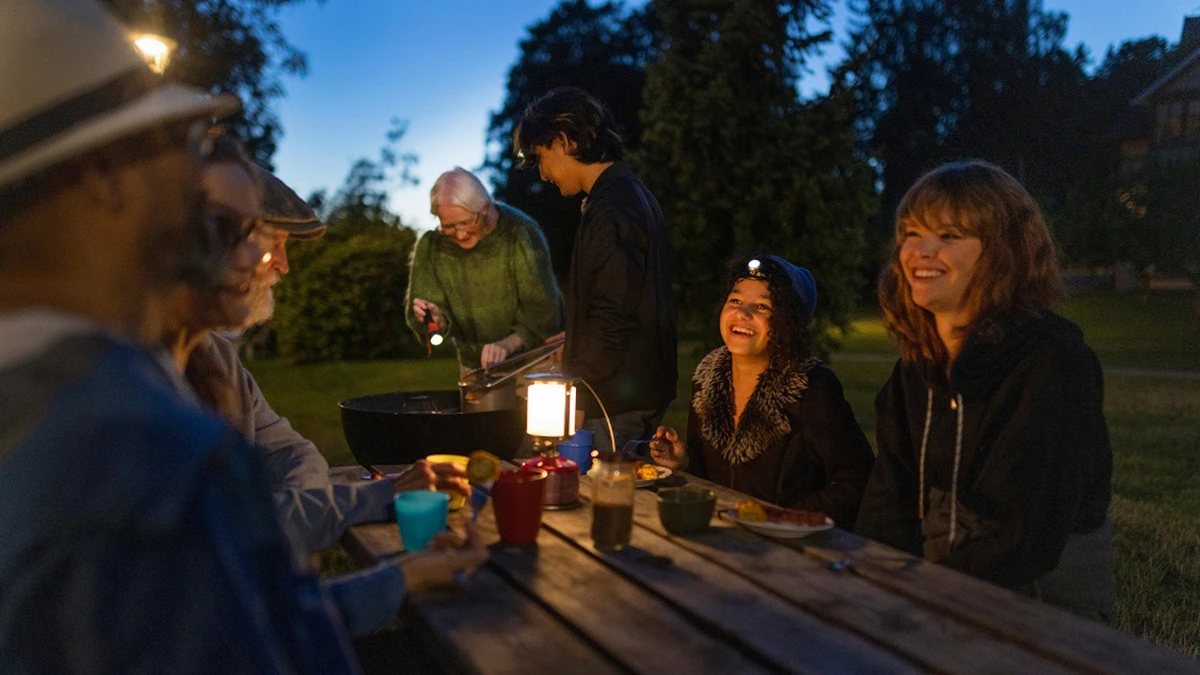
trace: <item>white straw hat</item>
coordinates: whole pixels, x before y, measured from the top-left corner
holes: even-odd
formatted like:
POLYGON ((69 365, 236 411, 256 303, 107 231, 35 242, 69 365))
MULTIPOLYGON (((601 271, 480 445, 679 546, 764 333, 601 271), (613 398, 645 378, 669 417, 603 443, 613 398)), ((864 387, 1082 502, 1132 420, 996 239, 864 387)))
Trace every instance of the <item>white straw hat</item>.
POLYGON ((93 0, 1 0, 0 5, 0 135, 0 188, 113 141, 167 122, 226 116, 241 105, 231 94, 213 95, 157 77, 139 56, 122 26, 93 0))

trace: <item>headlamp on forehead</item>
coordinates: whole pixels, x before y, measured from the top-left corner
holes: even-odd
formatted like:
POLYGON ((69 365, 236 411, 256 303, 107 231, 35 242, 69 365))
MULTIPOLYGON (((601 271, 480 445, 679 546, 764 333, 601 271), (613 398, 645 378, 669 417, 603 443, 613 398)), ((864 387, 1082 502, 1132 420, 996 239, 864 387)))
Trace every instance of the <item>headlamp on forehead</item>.
POLYGON ((810 271, 798 266, 777 255, 769 255, 762 258, 754 258, 748 261, 744 271, 737 272, 734 280, 751 279, 758 280, 771 284, 773 279, 776 283, 786 283, 795 292, 803 309, 804 326, 808 324, 814 317, 817 299, 816 283, 810 271), (770 263, 768 268, 764 263, 770 263))
POLYGON ((757 259, 752 259, 748 262, 746 272, 743 278, 748 278, 765 280, 769 277, 761 270, 762 265, 761 261, 757 259))

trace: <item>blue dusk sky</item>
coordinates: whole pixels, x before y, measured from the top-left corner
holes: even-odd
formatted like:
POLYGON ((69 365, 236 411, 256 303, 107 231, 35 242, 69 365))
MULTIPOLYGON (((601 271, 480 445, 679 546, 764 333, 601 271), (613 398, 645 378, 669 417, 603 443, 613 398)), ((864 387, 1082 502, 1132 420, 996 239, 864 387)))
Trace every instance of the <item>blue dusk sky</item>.
MULTIPOLYGON (((407 224, 423 230, 437 224, 428 211, 428 189, 439 174, 457 164, 473 171, 482 164, 488 115, 502 103, 507 72, 518 56, 518 42, 525 37, 527 27, 547 17, 556 0, 329 0, 285 8, 278 17, 286 39, 309 55, 310 69, 306 78, 284 78, 286 96, 278 104, 284 135, 274 159, 278 175, 304 196, 319 188, 337 189, 357 157, 377 157, 393 117, 408 120, 409 127, 399 149, 419 155, 417 187, 390 186, 392 206, 407 224)), ((1097 64, 1108 47, 1126 39, 1158 35, 1177 42, 1185 14, 1200 14, 1200 0, 1044 0, 1044 8, 1069 13, 1068 45, 1084 44, 1097 64)), ((836 43, 827 47, 822 59, 831 65, 841 58, 848 13, 839 0, 832 22, 836 43)), ((808 94, 826 88, 825 63, 818 62, 801 87, 808 94)))

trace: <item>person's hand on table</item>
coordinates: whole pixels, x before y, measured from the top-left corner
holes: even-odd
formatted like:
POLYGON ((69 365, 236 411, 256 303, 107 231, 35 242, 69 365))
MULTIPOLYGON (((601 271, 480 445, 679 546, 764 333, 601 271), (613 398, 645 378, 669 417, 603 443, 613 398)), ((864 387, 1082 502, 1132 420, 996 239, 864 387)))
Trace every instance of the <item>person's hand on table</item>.
POLYGON ((425 312, 429 312, 431 316, 437 325, 439 330, 444 332, 446 328, 445 322, 440 309, 437 304, 428 301, 421 298, 413 298, 412 303, 412 309, 414 313, 419 320, 424 321, 425 312))
MULTIPOLYGON (((564 346, 561 346, 555 350, 550 358, 552 363, 557 363, 561 362, 564 350, 564 346)), ((548 338, 544 342, 545 345, 555 341, 565 339, 565 331, 561 331, 561 332, 548 338)))
POLYGON ((681 470, 686 468, 688 461, 685 444, 679 437, 678 433, 674 428, 667 426, 659 426, 650 442, 650 456, 658 465, 674 470, 681 470))
POLYGON ((411 593, 451 584, 468 576, 488 559, 488 550, 481 542, 475 523, 467 519, 465 523, 465 538, 451 531, 438 533, 425 551, 400 559, 399 564, 405 575, 406 590, 411 593))
POLYGON ((391 480, 394 493, 417 490, 431 490, 435 488, 437 478, 431 463, 423 459, 415 462, 407 469, 391 480))

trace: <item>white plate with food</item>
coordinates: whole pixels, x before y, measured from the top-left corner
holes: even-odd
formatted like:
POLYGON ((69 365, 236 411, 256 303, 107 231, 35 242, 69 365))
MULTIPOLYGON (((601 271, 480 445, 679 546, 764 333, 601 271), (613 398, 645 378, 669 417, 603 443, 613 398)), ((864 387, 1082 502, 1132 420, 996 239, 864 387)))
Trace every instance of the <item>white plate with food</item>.
POLYGON ((728 520, 753 532, 767 536, 782 538, 799 538, 831 529, 835 524, 829 517, 818 514, 809 514, 813 517, 804 517, 802 522, 781 519, 751 520, 740 518, 737 509, 726 509, 721 511, 720 515, 728 520), (822 522, 817 522, 816 516, 823 518, 822 522))
POLYGON ((651 486, 657 481, 668 477, 673 474, 670 469, 663 467, 650 464, 644 464, 638 468, 638 476, 635 480, 635 488, 646 488, 651 486), (650 470, 656 471, 656 477, 650 478, 649 476, 643 477, 643 475, 648 474, 650 470))

